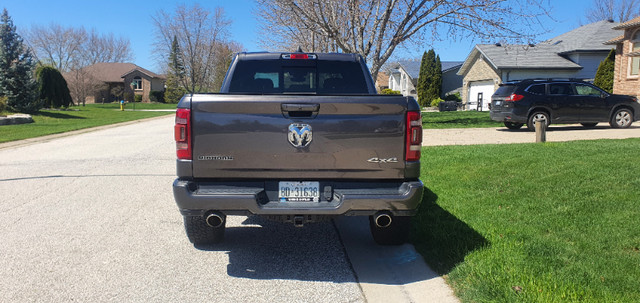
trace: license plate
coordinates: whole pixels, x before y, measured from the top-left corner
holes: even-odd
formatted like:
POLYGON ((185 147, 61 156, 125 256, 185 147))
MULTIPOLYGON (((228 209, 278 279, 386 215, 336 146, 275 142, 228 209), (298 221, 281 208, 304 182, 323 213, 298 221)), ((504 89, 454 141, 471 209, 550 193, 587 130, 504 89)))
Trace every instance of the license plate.
POLYGON ((499 106, 503 103, 501 101, 497 101, 495 102, 496 106, 499 106))
POLYGON ((279 183, 279 202, 319 202, 319 182, 301 181, 283 181, 279 183))

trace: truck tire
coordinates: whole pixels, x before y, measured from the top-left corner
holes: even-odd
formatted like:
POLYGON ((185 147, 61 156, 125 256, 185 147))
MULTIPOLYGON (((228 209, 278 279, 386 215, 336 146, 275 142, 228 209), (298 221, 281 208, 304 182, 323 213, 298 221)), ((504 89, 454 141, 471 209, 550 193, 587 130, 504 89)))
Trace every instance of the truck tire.
POLYGON ((407 242, 409 235, 411 224, 410 226, 410 221, 411 217, 405 216, 398 216, 394 217, 392 223, 387 227, 379 227, 375 224, 373 215, 369 217, 370 229, 371 233, 375 242, 380 245, 401 245, 407 242))
POLYGON ((195 245, 203 245, 214 244, 222 242, 224 238, 224 234, 226 222, 226 219, 222 224, 222 226, 215 228, 208 226, 204 218, 199 216, 183 216, 184 221, 185 229, 187 236, 191 243, 195 245))

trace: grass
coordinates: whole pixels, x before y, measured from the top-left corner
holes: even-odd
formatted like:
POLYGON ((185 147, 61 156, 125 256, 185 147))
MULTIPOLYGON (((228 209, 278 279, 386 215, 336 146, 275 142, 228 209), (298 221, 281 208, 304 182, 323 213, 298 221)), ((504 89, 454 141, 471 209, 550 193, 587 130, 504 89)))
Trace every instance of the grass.
MULTIPOLYGON (((0 143, 66 132, 81 129, 123 122, 171 114, 167 112, 160 112, 138 111, 144 109, 172 109, 176 108, 176 104, 147 104, 149 103, 136 104, 136 111, 120 111, 119 103, 111 103, 109 104, 89 104, 85 106, 79 106, 71 107, 70 110, 42 110, 38 114, 32 115, 34 123, 15 125, 6 125, 0 126, 0 143)), ((127 104, 126 109, 133 109, 132 104, 127 104)))
POLYGON ((423 149, 422 179, 428 188, 419 212, 414 221, 413 243, 428 263, 438 272, 445 275, 459 297, 466 302, 640 302, 640 167, 637 157, 640 146, 640 139, 628 139, 536 144, 431 147, 423 149))
POLYGON ((503 123, 491 120, 489 116, 489 112, 467 111, 453 111, 451 112, 423 112, 423 128, 430 129, 459 128, 472 128, 495 127, 504 127, 503 123))

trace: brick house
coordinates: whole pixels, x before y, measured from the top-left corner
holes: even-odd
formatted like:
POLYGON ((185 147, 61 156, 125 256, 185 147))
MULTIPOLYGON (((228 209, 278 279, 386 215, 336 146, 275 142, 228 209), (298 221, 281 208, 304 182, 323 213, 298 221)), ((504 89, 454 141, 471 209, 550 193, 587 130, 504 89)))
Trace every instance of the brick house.
POLYGON ((491 96, 502 82, 520 80, 530 78, 577 78, 589 81, 593 80, 600 62, 604 60, 613 47, 602 43, 617 36, 618 32, 612 28, 619 24, 604 20, 583 26, 551 39, 536 44, 522 45, 480 44, 475 46, 463 64, 458 73, 463 79, 461 96, 463 101, 464 108, 468 110, 489 110, 491 96))
POLYGON ((616 30, 624 30, 623 35, 620 36, 606 42, 607 45, 615 45, 616 52, 615 63, 613 92, 616 94, 622 94, 634 96, 640 98, 640 17, 638 17, 613 27, 616 30))
POLYGON ((164 91, 164 83, 166 79, 163 75, 159 75, 136 65, 131 63, 97 63, 92 65, 85 67, 79 71, 73 71, 62 74, 70 85, 80 82, 89 87, 87 91, 93 92, 86 97, 86 103, 98 103, 119 101, 122 97, 113 94, 116 88, 123 92, 124 99, 130 101, 132 95, 142 95, 142 102, 150 102, 149 95, 151 91, 164 91))

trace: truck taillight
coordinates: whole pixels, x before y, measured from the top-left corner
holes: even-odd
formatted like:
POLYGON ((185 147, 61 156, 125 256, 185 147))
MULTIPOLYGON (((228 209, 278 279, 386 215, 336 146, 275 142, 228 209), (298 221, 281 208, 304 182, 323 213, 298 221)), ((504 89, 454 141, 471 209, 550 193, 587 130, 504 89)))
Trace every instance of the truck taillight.
POLYGON ((176 112, 175 125, 174 132, 176 144, 177 156, 178 159, 188 160, 192 160, 191 139, 190 109, 178 108, 176 112))
POLYGON ((409 111, 406 115, 406 123, 407 127, 406 136, 406 148, 405 161, 418 161, 421 155, 422 137, 422 124, 421 113, 417 111, 409 111))

